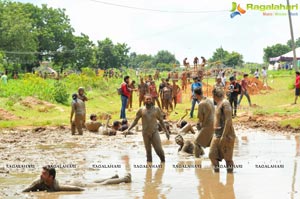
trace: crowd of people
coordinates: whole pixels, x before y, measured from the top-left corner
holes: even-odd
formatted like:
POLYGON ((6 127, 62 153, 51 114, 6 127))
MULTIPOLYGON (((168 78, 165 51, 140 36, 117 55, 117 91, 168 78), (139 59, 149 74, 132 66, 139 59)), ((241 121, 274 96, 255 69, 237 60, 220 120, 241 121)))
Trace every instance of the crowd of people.
MULTIPOLYGON (((71 129, 72 135, 78 134, 82 136, 84 127, 91 132, 99 132, 103 135, 113 136, 120 132, 126 137, 129 134, 133 134, 132 130, 141 119, 142 133, 147 162, 152 162, 152 147, 162 163, 166 161, 165 153, 161 142, 160 131, 164 131, 165 136, 169 141, 171 134, 176 134, 175 139, 175 143, 179 145, 178 152, 190 154, 197 158, 199 158, 204 155, 204 148, 210 147, 208 156, 213 167, 214 172, 219 172, 220 168, 220 162, 225 159, 227 172, 232 174, 234 167, 233 156, 235 137, 236 137, 232 119, 237 116, 237 109, 245 95, 250 106, 252 105, 248 90, 249 85, 248 78, 249 74, 243 74, 243 78, 239 83, 236 78, 237 74, 233 72, 229 78, 229 83, 226 82, 226 77, 225 72, 220 71, 216 79, 212 92, 212 98, 204 97, 203 90, 202 79, 197 76, 192 77, 194 82, 190 84, 191 94, 191 108, 187 108, 185 114, 179 120, 174 127, 166 117, 168 113, 176 108, 179 93, 181 92, 181 88, 177 85, 178 79, 170 78, 162 79, 157 89, 155 82, 150 74, 145 80, 142 76, 138 85, 136 86, 134 81, 130 81, 130 76, 125 76, 120 87, 121 108, 120 115, 121 121, 115 120, 110 126, 111 115, 107 115, 105 124, 99 122, 96 114, 90 114, 90 121, 86 121, 86 103, 88 100, 84 88, 80 87, 77 92, 72 95, 71 113, 70 117, 71 129), (132 110, 133 92, 138 92, 138 102, 139 108, 136 113, 135 117, 131 124, 128 121, 126 115, 126 109, 132 110), (196 105, 197 107, 196 124, 191 124, 183 119, 188 115, 193 118, 196 105), (192 139, 185 140, 184 135, 191 132, 194 135, 192 139), (172 79, 172 84, 168 82, 172 79)), ((56 172, 54 168, 44 167, 40 178, 32 183, 24 192, 41 190, 52 191, 84 191, 82 187, 67 185, 59 185, 55 178, 56 172)), ((117 176, 107 179, 95 181, 94 183, 109 184, 127 183, 131 182, 131 174, 126 174, 122 179, 117 176)), ((295 104, 299 95, 300 81, 300 73, 296 71, 295 94, 295 104)), ((262 77, 267 76, 264 68, 262 72, 262 77)), ((254 74, 255 78, 259 78, 258 70, 254 74)))
MULTIPOLYGON (((165 132, 167 139, 170 139, 171 129, 171 125, 165 120, 170 107, 171 110, 176 107, 176 97, 173 93, 178 94, 180 88, 173 79, 173 84, 169 84, 169 79, 162 79, 158 92, 150 74, 147 80, 141 78, 137 90, 134 86, 130 86, 130 77, 126 75, 120 89, 121 105, 120 118, 123 122, 114 121, 112 126, 109 126, 109 121, 112 117, 108 117, 105 126, 97 121, 97 115, 91 114, 89 122, 85 122, 86 112, 85 107, 85 103, 88 99, 84 94, 84 88, 79 88, 77 93, 73 94, 73 98, 71 115, 72 135, 74 135, 76 128, 80 136, 82 133, 82 128, 85 127, 90 131, 95 132, 99 131, 104 135, 116 135, 117 131, 121 131, 126 136, 138 122, 140 118, 142 121, 142 133, 147 155, 147 161, 152 162, 151 146, 153 146, 155 151, 163 163, 165 158, 159 134, 159 129, 165 132), (139 93, 139 107, 136 116, 130 126, 126 118, 126 107, 128 107, 128 102, 135 90, 139 93), (75 120, 72 119, 75 112, 75 120)), ((230 77, 230 86, 227 92, 229 95, 229 101, 225 99, 226 88, 221 81, 221 77, 218 77, 212 93, 214 99, 212 100, 203 96, 201 79, 194 77, 194 83, 191 84, 192 102, 190 110, 190 118, 193 118, 195 106, 198 106, 197 118, 198 118, 197 126, 198 132, 194 130, 192 125, 183 120, 183 116, 179 122, 178 120, 177 126, 179 134, 191 132, 196 136, 192 143, 194 147, 184 147, 183 141, 179 142, 182 144, 181 149, 192 148, 196 158, 204 154, 203 148, 210 147, 214 132, 220 143, 228 143, 223 140, 230 140, 234 138, 234 132, 231 119, 236 115, 236 107, 238 103, 237 97, 240 92, 244 92, 243 94, 248 97, 247 90, 247 74, 245 74, 241 85, 235 82, 234 76, 230 77), (223 132, 226 136, 223 137, 223 132), (227 137, 227 130, 229 132, 227 137), (217 111, 215 114, 215 108, 217 111)), ((225 157, 213 151, 220 146, 216 144, 212 147, 210 155, 213 165, 217 168, 216 156, 225 157)), ((228 165, 232 166, 229 153, 228 165)), ((180 140, 178 137, 176 140, 180 140)))

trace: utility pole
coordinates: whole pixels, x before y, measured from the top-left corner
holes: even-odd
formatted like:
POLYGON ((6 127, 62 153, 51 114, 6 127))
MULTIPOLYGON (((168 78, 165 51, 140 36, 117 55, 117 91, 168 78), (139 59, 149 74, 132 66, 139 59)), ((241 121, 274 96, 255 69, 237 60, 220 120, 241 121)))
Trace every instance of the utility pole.
POLYGON ((293 30, 291 15, 290 9, 290 5, 289 0, 287 0, 288 13, 289 21, 290 30, 291 38, 291 42, 293 53, 293 66, 297 72, 298 69, 297 62, 295 47, 294 37, 293 30))

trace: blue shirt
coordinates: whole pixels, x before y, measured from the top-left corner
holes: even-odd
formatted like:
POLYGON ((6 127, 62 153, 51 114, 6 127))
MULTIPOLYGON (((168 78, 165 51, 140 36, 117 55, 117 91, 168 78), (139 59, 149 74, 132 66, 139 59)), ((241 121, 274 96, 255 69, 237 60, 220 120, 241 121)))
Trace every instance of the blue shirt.
POLYGON ((191 86, 192 96, 195 97, 194 90, 199 87, 202 87, 202 84, 199 82, 194 82, 191 86))

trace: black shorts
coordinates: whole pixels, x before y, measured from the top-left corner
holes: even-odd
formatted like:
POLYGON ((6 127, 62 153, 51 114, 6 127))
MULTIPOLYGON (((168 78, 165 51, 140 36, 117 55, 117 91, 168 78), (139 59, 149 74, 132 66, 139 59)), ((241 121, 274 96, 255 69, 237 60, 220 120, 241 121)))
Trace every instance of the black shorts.
POLYGON ((300 88, 295 88, 295 96, 299 96, 300 94, 300 88))

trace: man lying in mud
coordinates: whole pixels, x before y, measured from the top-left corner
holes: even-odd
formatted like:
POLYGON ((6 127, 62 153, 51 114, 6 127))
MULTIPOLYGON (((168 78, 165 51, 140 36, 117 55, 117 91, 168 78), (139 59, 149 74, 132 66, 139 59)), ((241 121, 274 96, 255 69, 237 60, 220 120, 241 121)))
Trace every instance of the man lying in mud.
POLYGON ((182 133, 186 134, 190 132, 193 134, 195 134, 195 132, 192 125, 186 121, 182 119, 184 119, 187 116, 188 112, 190 109, 186 109, 186 111, 184 115, 180 118, 176 124, 176 126, 179 130, 178 129, 179 133, 182 133))
POLYGON ((102 185, 120 184, 121 183, 131 183, 131 175, 130 173, 126 173, 124 177, 121 178, 117 175, 115 175, 110 178, 98 180, 95 180, 94 183, 100 183, 102 185))
POLYGON ((68 185, 60 185, 56 179, 55 180, 56 175, 56 171, 55 168, 48 166, 44 166, 41 174, 40 179, 35 180, 29 187, 23 190, 23 192, 28 192, 45 191, 49 192, 68 191, 84 191, 84 189, 80 187, 68 185))
POLYGON ((193 143, 190 141, 189 140, 185 141, 184 140, 182 136, 181 135, 177 135, 175 138, 176 145, 177 143, 180 147, 178 148, 178 152, 183 152, 193 155, 194 153, 194 148, 195 148, 193 143))
POLYGON ((161 162, 165 162, 165 155, 162 146, 160 136, 158 130, 157 119, 164 130, 167 138, 169 140, 170 135, 164 124, 161 111, 160 108, 154 106, 154 104, 151 96, 150 95, 146 95, 144 99, 145 101, 145 106, 139 109, 133 122, 127 130, 123 132, 126 138, 126 136, 127 132, 131 130, 138 122, 141 117, 142 119, 142 132, 147 158, 147 162, 152 162, 152 146, 153 146, 156 153, 159 157, 161 161, 161 162))
POLYGON ((125 177, 120 177, 117 175, 115 175, 110 178, 96 180, 89 184, 77 183, 81 186, 65 185, 60 185, 56 179, 55 180, 56 175, 56 171, 55 168, 48 166, 44 166, 41 174, 40 179, 35 180, 29 187, 23 190, 23 192, 30 192, 45 191, 49 192, 70 191, 84 191, 85 189, 81 187, 93 187, 99 185, 110 185, 124 183, 131 183, 131 173, 127 173, 123 176, 125 177))
POLYGON ((80 187, 91 188, 101 185, 112 185, 124 183, 130 183, 132 182, 131 175, 130 173, 127 173, 123 176, 125 177, 119 177, 119 175, 117 174, 109 178, 107 178, 95 180, 93 182, 89 183, 84 183, 81 181, 75 181, 70 184, 80 187))

